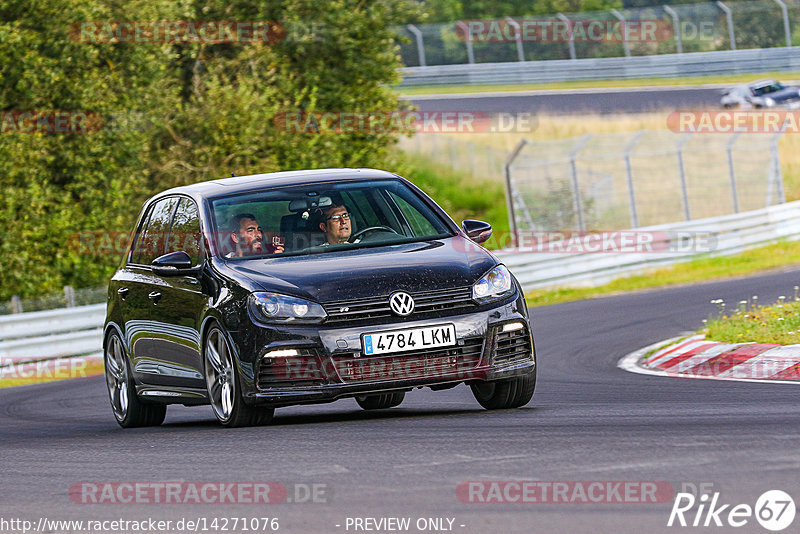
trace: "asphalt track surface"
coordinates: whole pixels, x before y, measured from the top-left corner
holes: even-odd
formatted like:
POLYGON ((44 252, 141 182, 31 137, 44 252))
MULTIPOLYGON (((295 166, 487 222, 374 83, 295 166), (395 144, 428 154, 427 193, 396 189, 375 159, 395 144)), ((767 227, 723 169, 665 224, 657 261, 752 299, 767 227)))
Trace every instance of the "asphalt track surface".
POLYGON ((421 96, 409 98, 420 111, 467 111, 491 113, 517 113, 558 114, 599 113, 603 114, 620 113, 635 113, 682 109, 720 109, 720 99, 724 88, 694 88, 667 87, 663 88, 641 88, 597 90, 552 91, 537 91, 515 94, 496 93, 492 94, 478 93, 474 94, 421 96))
MULTIPOLYGON (((720 297, 731 303, 757 294, 763 303, 791 293, 800 280, 800 269, 780 273, 564 304, 532 310, 540 370, 534 401, 522 409, 494 412, 482 411, 464 385, 447 391, 414 390, 399 408, 370 413, 360 410, 351 398, 326 405, 279 409, 272 426, 229 430, 218 427, 208 407, 170 407, 165 424, 159 428, 121 430, 113 419, 101 377, 0 390, 0 519, 159 519, 243 517, 278 517, 282 533, 356 532, 344 527, 349 517, 453 518, 455 533, 511 532, 516 533, 650 532, 692 531, 696 528, 665 527, 673 502, 608 504, 484 504, 460 502, 455 491, 460 482, 480 480, 601 481, 665 481, 678 492, 684 483, 712 483, 722 503, 755 505, 758 496, 769 489, 781 489, 800 500, 800 388, 790 385, 653 377, 618 370, 617 361, 628 352, 695 328, 715 309, 708 300, 720 297), (326 484, 325 502, 263 505, 88 505, 72 503, 68 488, 79 481, 147 482, 168 481, 278 481, 291 489, 295 483, 326 484)), ((766 532, 752 519, 736 532, 766 532)))

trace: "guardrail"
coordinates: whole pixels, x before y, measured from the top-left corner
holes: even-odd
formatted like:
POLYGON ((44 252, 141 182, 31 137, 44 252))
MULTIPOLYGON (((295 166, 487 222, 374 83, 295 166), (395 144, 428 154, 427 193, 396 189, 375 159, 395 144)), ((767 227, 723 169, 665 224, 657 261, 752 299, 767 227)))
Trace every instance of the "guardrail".
POLYGON ((101 353, 102 347, 102 327, 105 316, 106 304, 98 304, 79 307, 17 314, 0 317, 0 367, 25 362, 31 362, 101 353))
POLYGON ((493 63, 449 65, 399 68, 403 78, 400 87, 439 85, 519 84, 604 79, 631 79, 635 78, 703 76, 718 74, 732 74, 800 70, 800 54, 795 47, 752 49, 645 56, 493 63))
POLYGON ((800 239, 800 200, 747 212, 711 218, 639 228, 635 231, 659 237, 652 242, 653 252, 613 252, 551 253, 498 251, 497 255, 517 277, 526 289, 572 285, 588 286, 602 284, 623 276, 644 272, 650 268, 670 265, 695 259, 699 255, 721 256, 739 253, 747 249, 775 242, 782 239, 800 239), (690 252, 692 243, 704 243, 709 252, 700 254, 690 252))

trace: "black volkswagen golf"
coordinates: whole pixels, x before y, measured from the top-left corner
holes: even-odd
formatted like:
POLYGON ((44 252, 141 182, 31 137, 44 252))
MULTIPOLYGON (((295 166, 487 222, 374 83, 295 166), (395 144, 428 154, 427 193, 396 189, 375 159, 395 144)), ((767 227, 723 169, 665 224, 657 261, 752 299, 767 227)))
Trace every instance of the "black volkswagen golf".
POLYGON ((171 189, 155 196, 143 205, 128 251, 110 282, 104 333, 105 372, 113 414, 123 428, 163 423, 167 404, 210 404, 220 424, 232 427, 269 423, 276 407, 327 402, 353 396, 363 409, 384 409, 400 405, 406 392, 418 386, 441 390, 467 382, 478 402, 487 409, 520 407, 531 400, 536 382, 536 363, 527 307, 519 283, 501 263, 480 245, 492 234, 490 224, 466 219, 459 228, 437 204, 407 180, 389 172, 366 169, 333 169, 285 172, 228 178, 171 189))

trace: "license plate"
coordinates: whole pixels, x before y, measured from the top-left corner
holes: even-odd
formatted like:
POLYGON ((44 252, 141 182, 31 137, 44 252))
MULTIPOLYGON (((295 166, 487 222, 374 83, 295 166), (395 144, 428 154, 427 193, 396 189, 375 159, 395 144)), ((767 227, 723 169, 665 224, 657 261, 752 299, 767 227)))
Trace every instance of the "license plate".
POLYGON ((455 345, 457 342, 454 324, 432 326, 388 331, 362 335, 363 352, 365 356, 408 351, 455 345))

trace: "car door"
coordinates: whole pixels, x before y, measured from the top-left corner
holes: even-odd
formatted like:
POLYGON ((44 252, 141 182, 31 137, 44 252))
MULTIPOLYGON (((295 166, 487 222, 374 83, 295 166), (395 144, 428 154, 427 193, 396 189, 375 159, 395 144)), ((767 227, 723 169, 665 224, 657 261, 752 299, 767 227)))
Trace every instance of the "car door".
MULTIPOLYGON (((162 276, 151 272, 152 286, 152 302, 150 315, 152 336, 149 350, 154 366, 155 375, 150 380, 155 384, 184 388, 204 388, 200 333, 200 321, 203 316, 207 299, 203 292, 200 278, 194 274, 162 276)), ((184 251, 191 257, 193 266, 199 266, 203 260, 202 243, 198 208, 194 201, 187 197, 180 197, 168 231, 164 253, 184 251)))
POLYGON ((109 314, 120 329, 124 337, 125 345, 134 365, 140 352, 144 350, 140 343, 148 337, 146 332, 150 311, 150 302, 147 297, 149 284, 149 271, 137 263, 144 247, 144 236, 153 212, 154 204, 144 210, 134 235, 132 246, 128 253, 123 266, 118 269, 110 281, 110 296, 109 309, 117 309, 109 314))
POLYGON ((124 330, 126 341, 133 363, 133 372, 137 382, 143 384, 153 383, 154 370, 157 363, 153 347, 154 331, 151 317, 152 313, 154 288, 157 283, 150 265, 153 259, 163 254, 167 234, 172 216, 179 201, 179 197, 167 197, 157 201, 150 207, 146 222, 137 235, 125 269, 119 271, 115 277, 119 285, 118 294, 123 301, 124 330))

